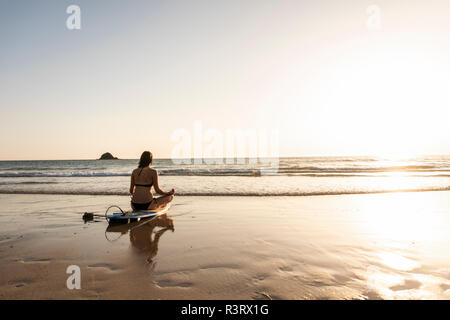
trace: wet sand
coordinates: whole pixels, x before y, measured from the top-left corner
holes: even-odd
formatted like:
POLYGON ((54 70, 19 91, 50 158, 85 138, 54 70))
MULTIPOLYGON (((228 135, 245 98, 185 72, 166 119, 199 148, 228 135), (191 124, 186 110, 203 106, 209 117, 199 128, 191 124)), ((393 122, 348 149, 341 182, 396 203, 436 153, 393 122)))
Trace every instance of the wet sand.
POLYGON ((108 229, 106 221, 99 217, 96 222, 83 223, 81 216, 86 211, 102 214, 111 203, 125 208, 129 207, 129 198, 124 196, 0 195, 0 299, 326 299, 450 299, 450 200, 450 192, 413 193, 298 197, 176 197, 172 207, 166 216, 129 227, 108 229), (81 290, 69 290, 66 286, 67 275, 66 270, 69 265, 78 265, 81 271, 81 290))

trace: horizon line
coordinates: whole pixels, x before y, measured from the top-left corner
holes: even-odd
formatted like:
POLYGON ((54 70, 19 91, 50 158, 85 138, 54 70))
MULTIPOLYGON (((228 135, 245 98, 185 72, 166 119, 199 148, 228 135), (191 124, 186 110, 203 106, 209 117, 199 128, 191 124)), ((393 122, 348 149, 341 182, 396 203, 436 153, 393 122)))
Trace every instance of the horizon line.
MULTIPOLYGON (((192 160, 199 159, 256 159, 293 158, 324 157, 322 158, 343 157, 377 158, 384 159, 389 158, 389 155, 385 154, 384 155, 378 154, 352 154, 354 155, 346 154, 323 155, 319 154, 308 154, 306 155, 286 155, 275 157, 247 157, 249 156, 241 157, 188 157, 172 158, 168 157, 154 158, 154 160, 169 160, 173 159, 180 160, 184 160, 188 159, 192 160)), ((64 159, 0 159, 0 161, 83 161, 83 160, 87 161, 100 160, 99 158, 80 158, 76 159, 72 158, 66 158, 64 159)), ((429 157, 446 156, 450 156, 450 154, 433 154, 423 154, 405 155, 404 158, 400 155, 396 155, 391 158, 398 158, 403 159, 408 158, 429 157)), ((139 158, 119 158, 115 159, 110 159, 111 161, 118 160, 139 160, 139 158)), ((102 159, 102 161, 106 160, 110 160, 108 159, 102 159)))

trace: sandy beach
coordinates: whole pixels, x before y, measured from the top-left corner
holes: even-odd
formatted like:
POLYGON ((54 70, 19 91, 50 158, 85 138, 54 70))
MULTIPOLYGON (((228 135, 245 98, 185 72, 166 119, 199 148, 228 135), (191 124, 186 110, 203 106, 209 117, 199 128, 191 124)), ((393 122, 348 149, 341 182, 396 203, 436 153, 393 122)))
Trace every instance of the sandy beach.
POLYGON ((450 192, 422 192, 355 195, 295 197, 177 197, 166 216, 126 227, 110 228, 104 219, 98 217, 95 222, 84 223, 81 217, 85 211, 102 214, 109 205, 116 204, 127 209, 129 205, 129 196, 39 195, 16 195, 0 194, 0 299, 7 299, 450 299, 450 264, 448 227, 450 223, 450 192), (66 286, 68 265, 78 265, 81 271, 81 289, 69 290, 66 286))

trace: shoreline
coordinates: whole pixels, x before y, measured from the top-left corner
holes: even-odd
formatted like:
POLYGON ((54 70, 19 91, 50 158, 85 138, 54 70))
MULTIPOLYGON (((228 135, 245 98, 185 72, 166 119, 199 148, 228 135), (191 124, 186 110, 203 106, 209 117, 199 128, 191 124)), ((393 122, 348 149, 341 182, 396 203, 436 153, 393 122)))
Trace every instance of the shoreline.
POLYGON ((44 195, 0 194, 0 235, 0 298, 5 299, 322 299, 450 299, 450 263, 447 250, 450 245, 447 229, 450 224, 450 192, 433 192, 297 197, 290 196, 282 197, 187 197, 177 196, 165 219, 115 230, 108 230, 105 220, 84 224, 81 217, 85 211, 102 213, 111 203, 127 208, 130 199, 125 196, 44 195), (81 290, 66 289, 66 270, 69 265, 79 265, 81 272, 81 290))
MULTIPOLYGON (((256 193, 213 193, 176 193, 176 196, 183 197, 306 197, 327 196, 362 195, 379 194, 402 193, 411 193, 434 192, 446 192, 450 191, 450 186, 443 188, 430 188, 410 189, 388 190, 360 191, 316 192, 294 193, 268 194, 256 193)), ((115 192, 107 193, 109 192, 67 192, 67 193, 56 191, 35 191, 37 192, 29 191, 16 191, 0 191, 0 194, 11 195, 62 195, 85 196, 129 196, 128 192, 119 193, 115 192)))

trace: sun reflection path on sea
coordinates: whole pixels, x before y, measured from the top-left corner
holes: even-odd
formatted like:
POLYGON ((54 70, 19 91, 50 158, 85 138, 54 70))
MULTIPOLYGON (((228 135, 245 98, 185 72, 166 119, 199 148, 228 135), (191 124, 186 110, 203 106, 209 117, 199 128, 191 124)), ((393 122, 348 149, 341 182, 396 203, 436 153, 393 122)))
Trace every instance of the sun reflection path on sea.
POLYGON ((449 266, 450 257, 448 253, 450 220, 447 203, 443 206, 449 200, 444 197, 439 197, 439 193, 428 194, 420 193, 402 193, 400 194, 388 194, 377 197, 377 201, 363 202, 357 206, 362 209, 357 211, 361 231, 376 240, 375 250, 367 255, 369 264, 363 276, 366 280, 369 296, 386 299, 423 299, 450 298, 450 268, 437 266, 449 266))

